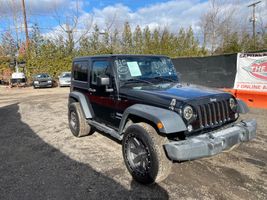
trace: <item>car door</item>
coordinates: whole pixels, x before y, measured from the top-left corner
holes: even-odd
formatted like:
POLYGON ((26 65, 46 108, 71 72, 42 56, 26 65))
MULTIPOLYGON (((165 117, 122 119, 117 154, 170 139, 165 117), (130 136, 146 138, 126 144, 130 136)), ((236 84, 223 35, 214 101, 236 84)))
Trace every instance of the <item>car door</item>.
POLYGON ((113 73, 111 69, 111 64, 108 58, 98 58, 96 59, 92 59, 91 62, 90 85, 89 90, 88 90, 90 94, 89 97, 91 104, 95 114, 95 120, 99 122, 104 123, 109 126, 113 128, 117 128, 119 123, 119 121, 116 117, 115 112, 116 114, 116 103, 115 90, 113 89, 115 86, 114 81, 114 77, 113 73), (99 76, 106 76, 110 77, 110 85, 106 86, 101 86, 97 85, 97 77, 99 76))

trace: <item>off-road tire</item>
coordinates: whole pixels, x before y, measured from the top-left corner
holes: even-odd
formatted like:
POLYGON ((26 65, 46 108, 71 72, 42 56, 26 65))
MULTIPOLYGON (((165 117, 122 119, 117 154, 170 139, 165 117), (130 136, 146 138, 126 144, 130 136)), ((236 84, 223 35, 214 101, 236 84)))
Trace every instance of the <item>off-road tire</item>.
MULTIPOLYGON (((159 135, 155 129, 149 124, 141 122, 141 123, 132 124, 126 129, 122 143, 122 150, 125 164, 128 170, 134 179, 138 182, 145 184, 151 184, 155 182, 159 182, 163 180, 168 176, 171 171, 172 162, 167 157, 165 153, 163 145, 168 142, 167 138, 159 135), (133 152, 129 153, 132 146, 134 142, 131 142, 137 140, 140 145, 144 147, 147 156, 146 161, 148 164, 144 164, 146 167, 145 171, 140 172, 137 168, 133 162, 137 156, 133 160, 131 154, 133 152)), ((140 165, 143 165, 141 160, 140 165)))
POLYGON ((69 126, 73 135, 76 137, 82 137, 91 134, 91 126, 89 125, 84 117, 81 107, 79 102, 72 102, 69 106, 68 121, 69 119, 69 126), (75 118, 76 121, 74 126, 73 122, 74 118, 75 118))

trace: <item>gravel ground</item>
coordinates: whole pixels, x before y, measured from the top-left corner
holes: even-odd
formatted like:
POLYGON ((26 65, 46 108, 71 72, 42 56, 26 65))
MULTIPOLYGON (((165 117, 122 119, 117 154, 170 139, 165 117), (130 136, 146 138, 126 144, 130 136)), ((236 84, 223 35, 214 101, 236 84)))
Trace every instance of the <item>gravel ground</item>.
POLYGON ((0 198, 5 200, 12 199, 105 199, 228 199, 267 199, 267 169, 266 165, 267 157, 267 110, 253 109, 242 118, 256 118, 258 123, 257 138, 249 143, 243 144, 231 152, 220 154, 214 157, 174 164, 170 176, 164 181, 158 184, 147 186, 141 185, 132 180, 124 165, 121 150, 121 144, 97 132, 90 136, 78 139, 72 136, 68 127, 67 116, 67 101, 69 88, 40 89, 36 90, 29 88, 16 88, 10 89, 0 86, 0 198))

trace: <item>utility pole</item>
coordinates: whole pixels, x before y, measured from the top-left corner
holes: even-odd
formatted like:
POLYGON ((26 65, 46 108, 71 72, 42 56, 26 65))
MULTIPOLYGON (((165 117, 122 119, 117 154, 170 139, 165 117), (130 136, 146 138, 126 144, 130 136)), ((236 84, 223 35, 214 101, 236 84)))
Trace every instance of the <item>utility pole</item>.
POLYGON ((253 35, 254 49, 256 49, 256 41, 255 26, 256 21, 255 12, 255 8, 257 4, 261 3, 261 1, 260 1, 253 3, 247 6, 250 7, 252 6, 253 8, 253 15, 251 20, 253 24, 253 35))
POLYGON ((28 31, 27 18, 26 14, 25 1, 23 0, 22 1, 23 14, 24 18, 24 24, 26 39, 26 50, 28 48, 29 42, 29 36, 28 31))

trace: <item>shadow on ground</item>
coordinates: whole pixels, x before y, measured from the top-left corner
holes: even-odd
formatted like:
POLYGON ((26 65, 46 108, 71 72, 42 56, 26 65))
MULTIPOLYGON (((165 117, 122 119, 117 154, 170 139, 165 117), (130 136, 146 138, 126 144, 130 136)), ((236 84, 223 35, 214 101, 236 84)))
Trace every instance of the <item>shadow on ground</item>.
POLYGON ((18 104, 14 104, 0 108, 0 158, 1 162, 0 167, 0 199, 65 199, 142 199, 146 198, 165 199, 169 198, 168 193, 158 185, 148 186, 144 186, 134 182, 131 183, 131 190, 127 189, 112 179, 98 172, 88 165, 83 164, 73 160, 50 145, 46 143, 26 124, 21 121, 18 104), (143 193, 145 187, 146 194, 143 193))

